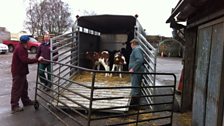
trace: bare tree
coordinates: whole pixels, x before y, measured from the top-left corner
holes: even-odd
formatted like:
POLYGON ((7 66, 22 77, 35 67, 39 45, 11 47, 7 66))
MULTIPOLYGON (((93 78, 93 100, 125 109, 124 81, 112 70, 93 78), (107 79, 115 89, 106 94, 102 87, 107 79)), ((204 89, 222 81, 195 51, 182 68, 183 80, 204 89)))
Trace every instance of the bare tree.
POLYGON ((71 18, 71 13, 69 12, 69 8, 68 4, 63 2, 60 0, 44 0, 39 3, 36 1, 30 0, 29 5, 26 12, 27 18, 25 22, 25 27, 34 35, 38 35, 36 36, 42 35, 44 31, 49 31, 50 33, 57 34, 55 35, 61 34, 69 30, 70 26, 72 25, 73 21, 71 18))

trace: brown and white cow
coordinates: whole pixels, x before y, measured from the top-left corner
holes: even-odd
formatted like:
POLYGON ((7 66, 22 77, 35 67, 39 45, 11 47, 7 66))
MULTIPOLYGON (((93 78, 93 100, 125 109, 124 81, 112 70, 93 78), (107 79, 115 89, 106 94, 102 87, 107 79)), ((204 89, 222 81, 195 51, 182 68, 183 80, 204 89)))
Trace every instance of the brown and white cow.
MULTIPOLYGON (((111 72, 112 71, 116 71, 114 70, 121 72, 122 70, 123 72, 123 65, 127 64, 126 61, 125 57, 119 52, 117 52, 116 54, 115 52, 113 65, 112 68, 111 72)), ((122 78, 122 74, 120 72, 119 76, 121 78, 122 78)), ((111 75, 109 76, 112 76, 112 72, 111 75)))
POLYGON ((97 67, 98 61, 98 60, 100 56, 98 52, 86 52, 85 54, 86 60, 87 58, 90 62, 91 67, 92 65, 92 69, 95 69, 96 65, 97 67))
MULTIPOLYGON (((95 69, 96 66, 98 71, 99 69, 100 71, 100 65, 102 65, 104 67, 105 71, 109 71, 110 70, 109 63, 109 52, 107 51, 103 51, 99 53, 97 52, 86 52, 86 58, 90 60, 92 65, 92 69, 95 69)), ((109 73, 106 73, 105 76, 109 76, 109 73)))

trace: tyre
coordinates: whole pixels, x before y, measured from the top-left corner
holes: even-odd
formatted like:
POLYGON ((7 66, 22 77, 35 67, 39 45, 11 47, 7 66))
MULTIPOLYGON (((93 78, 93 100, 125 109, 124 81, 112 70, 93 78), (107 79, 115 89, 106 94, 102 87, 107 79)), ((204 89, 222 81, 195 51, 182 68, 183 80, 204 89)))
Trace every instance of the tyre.
POLYGON ((39 108, 39 102, 37 101, 35 101, 34 106, 35 110, 38 110, 39 108))
POLYGON ((31 47, 30 51, 33 55, 34 54, 37 52, 37 48, 35 47, 31 47))
POLYGON ((9 52, 13 52, 14 50, 14 46, 12 45, 8 45, 8 48, 9 52))

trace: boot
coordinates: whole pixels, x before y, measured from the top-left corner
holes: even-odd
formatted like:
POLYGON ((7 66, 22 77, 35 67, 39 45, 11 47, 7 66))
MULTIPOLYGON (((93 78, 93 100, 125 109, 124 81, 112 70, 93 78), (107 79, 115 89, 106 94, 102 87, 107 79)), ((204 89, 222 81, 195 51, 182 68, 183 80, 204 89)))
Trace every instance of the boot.
POLYGON ((132 97, 130 104, 131 105, 139 105, 139 101, 140 101, 138 97, 136 98, 137 97, 132 97))
POLYGON ((11 111, 11 114, 15 114, 14 113, 23 111, 23 108, 19 106, 15 107, 13 107, 11 111))
POLYGON ((129 109, 134 110, 138 110, 139 106, 139 100, 140 102, 139 98, 133 97, 132 98, 130 104, 131 105, 129 109))

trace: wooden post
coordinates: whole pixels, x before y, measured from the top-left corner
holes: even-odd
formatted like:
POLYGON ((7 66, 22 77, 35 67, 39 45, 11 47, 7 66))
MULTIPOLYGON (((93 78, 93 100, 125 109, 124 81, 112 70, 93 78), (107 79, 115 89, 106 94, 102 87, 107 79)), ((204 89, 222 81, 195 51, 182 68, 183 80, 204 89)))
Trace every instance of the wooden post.
POLYGON ((196 37, 197 39, 196 34, 197 30, 196 29, 192 29, 190 30, 186 30, 185 33, 185 38, 186 38, 184 54, 184 60, 183 65, 184 63, 183 69, 184 73, 183 74, 183 87, 181 99, 181 106, 180 111, 182 112, 186 111, 191 110, 192 106, 193 92, 194 68, 195 70, 194 62, 195 64, 195 55, 196 37))

